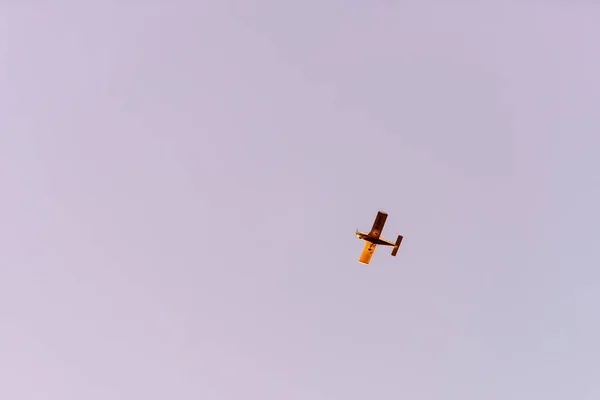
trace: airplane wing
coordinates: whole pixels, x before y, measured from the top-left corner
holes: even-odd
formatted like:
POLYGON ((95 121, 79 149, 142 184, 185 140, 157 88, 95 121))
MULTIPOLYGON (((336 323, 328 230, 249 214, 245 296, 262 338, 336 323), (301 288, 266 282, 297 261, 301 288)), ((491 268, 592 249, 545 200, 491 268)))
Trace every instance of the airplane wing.
POLYGON ((369 235, 370 236, 377 238, 381 237, 380 236, 386 221, 387 217, 387 213, 380 211, 377 214, 377 215, 369 235))
POLYGON ((374 252, 376 245, 365 241, 365 245, 362 251, 358 260, 361 263, 365 264, 369 264, 370 261, 374 252))

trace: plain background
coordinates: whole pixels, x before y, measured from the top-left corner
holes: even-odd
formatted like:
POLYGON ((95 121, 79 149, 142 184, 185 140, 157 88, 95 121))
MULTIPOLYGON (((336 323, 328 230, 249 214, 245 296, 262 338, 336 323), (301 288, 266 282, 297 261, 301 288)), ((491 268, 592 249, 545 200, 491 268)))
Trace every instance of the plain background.
POLYGON ((600 398, 599 190, 600 4, 589 0, 462 2, 305 0, 300 2, 258 1, 41 2, 4 0, 0 9, 0 399, 225 399, 596 400, 600 398), (368 268, 356 262, 363 245, 353 234, 355 229, 368 230, 380 208, 389 214, 383 237, 406 236, 397 257, 390 257, 388 248, 378 248, 368 268))

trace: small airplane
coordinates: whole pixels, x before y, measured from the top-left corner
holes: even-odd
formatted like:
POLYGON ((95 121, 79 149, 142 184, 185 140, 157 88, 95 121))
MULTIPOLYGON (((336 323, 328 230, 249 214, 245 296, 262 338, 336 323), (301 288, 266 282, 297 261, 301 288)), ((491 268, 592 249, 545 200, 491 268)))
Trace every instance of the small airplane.
POLYGON ((366 242, 358 261, 363 264, 369 264, 372 256, 377 245, 388 246, 393 246, 391 256, 395 256, 402 241, 403 236, 399 234, 395 243, 387 241, 380 236, 387 218, 387 213, 378 210, 378 212, 373 225, 369 233, 360 232, 356 229, 355 235, 366 242))

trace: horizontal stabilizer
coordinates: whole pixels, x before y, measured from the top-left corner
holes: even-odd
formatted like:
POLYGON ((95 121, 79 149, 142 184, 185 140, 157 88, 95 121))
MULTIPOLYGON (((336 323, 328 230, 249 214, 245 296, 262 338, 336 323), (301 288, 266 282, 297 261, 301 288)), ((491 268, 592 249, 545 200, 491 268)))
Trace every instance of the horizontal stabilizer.
POLYGON ((396 256, 397 253, 400 245, 402 241, 403 237, 402 235, 399 235, 395 244, 392 250, 391 255, 392 256, 396 256))

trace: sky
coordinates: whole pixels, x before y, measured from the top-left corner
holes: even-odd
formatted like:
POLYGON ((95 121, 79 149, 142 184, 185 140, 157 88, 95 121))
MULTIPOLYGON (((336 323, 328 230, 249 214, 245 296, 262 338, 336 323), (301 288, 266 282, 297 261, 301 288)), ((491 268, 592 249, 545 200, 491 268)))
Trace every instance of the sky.
POLYGON ((462 2, 304 0, 124 2, 107 0, 100 2, 0 2, 0 399, 259 399, 564 400, 600 399, 600 271, 599 105, 600 101, 600 3, 589 0, 462 2), (370 229, 378 209, 389 213, 383 237, 405 236, 396 258, 385 247, 377 249, 368 267, 357 262, 363 244, 353 233, 370 229))

